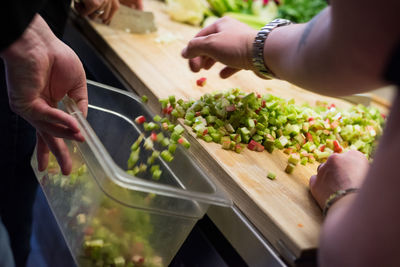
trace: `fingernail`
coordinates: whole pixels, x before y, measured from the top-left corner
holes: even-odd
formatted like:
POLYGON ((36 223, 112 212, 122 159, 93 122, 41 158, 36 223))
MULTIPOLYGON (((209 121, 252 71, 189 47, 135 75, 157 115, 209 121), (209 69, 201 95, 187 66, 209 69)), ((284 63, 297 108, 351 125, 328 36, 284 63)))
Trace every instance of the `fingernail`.
POLYGON ((186 46, 182 51, 181 53, 182 57, 186 58, 187 48, 186 46))

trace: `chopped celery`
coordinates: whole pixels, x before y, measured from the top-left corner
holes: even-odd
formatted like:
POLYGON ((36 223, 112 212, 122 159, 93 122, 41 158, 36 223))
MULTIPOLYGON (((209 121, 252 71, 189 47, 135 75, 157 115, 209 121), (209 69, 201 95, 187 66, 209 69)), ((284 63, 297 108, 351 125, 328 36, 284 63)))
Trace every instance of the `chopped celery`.
POLYGON ((275 180, 276 178, 276 174, 272 172, 268 172, 267 177, 268 178, 271 180, 275 180))

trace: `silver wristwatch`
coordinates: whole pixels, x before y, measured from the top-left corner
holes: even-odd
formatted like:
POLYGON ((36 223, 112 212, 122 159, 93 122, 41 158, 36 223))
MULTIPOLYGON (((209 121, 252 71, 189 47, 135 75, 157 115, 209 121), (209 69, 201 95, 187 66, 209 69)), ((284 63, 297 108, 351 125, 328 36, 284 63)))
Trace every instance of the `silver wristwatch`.
POLYGON ((253 46, 253 57, 252 59, 253 65, 258 73, 259 74, 268 79, 274 78, 274 74, 266 67, 264 60, 264 47, 265 41, 271 31, 276 28, 279 27, 288 25, 292 23, 291 21, 284 19, 280 19, 278 18, 269 23, 262 28, 258 33, 254 41, 253 46))

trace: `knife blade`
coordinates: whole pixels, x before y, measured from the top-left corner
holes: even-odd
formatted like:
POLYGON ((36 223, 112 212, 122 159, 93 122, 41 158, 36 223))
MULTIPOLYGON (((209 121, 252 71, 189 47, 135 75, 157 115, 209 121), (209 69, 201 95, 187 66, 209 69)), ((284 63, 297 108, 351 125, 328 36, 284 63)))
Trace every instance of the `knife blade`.
POLYGON ((113 18, 110 24, 110 27, 128 32, 135 33, 148 33, 153 32, 157 30, 154 20, 154 15, 152 12, 135 10, 131 8, 127 7, 121 4, 120 7, 113 18))

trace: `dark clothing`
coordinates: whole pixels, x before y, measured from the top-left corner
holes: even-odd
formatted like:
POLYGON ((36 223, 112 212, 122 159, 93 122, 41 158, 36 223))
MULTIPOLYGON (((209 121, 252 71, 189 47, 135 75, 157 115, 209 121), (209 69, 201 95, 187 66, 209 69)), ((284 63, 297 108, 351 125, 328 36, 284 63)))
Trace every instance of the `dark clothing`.
POLYGON ((385 71, 384 78, 388 81, 400 87, 400 41, 393 52, 389 57, 389 62, 385 71))
POLYGON ((0 125, 4 125, 1 131, 0 144, 0 150, 4 154, 0 163, 0 168, 2 173, 0 183, 0 216, 9 235, 10 242, 13 253, 16 266, 25 266, 26 261, 30 251, 30 242, 32 218, 32 209, 37 187, 37 182, 30 166, 30 159, 36 142, 35 135, 35 129, 20 117, 11 111, 8 104, 8 100, 4 75, 3 63, 1 61, 0 71, 2 72, 0 75, 0 125))
POLYGON ((50 27, 56 36, 61 39, 63 35, 66 23, 70 9, 71 1, 69 0, 49 0, 41 9, 39 13, 50 27))
MULTIPOLYGON (((35 129, 23 119, 11 111, 9 107, 6 85, 4 65, 0 59, 0 123, 3 127, 0 134, 0 150, 4 155, 0 163, 0 168, 2 172, 0 183, 0 217, 6 229, 7 229, 16 267, 25 266, 30 250, 30 240, 32 224, 32 209, 37 187, 37 181, 30 164, 30 160, 36 142, 35 129)), ((0 43, 0 51, 5 48, 18 38, 29 24, 35 14, 40 10, 40 14, 46 21, 57 37, 61 38, 65 27, 70 5, 70 0, 33 1, 13 0, 4 2, 5 6, 0 9, 0 32, 2 36, 0 43)), ((0 235, 0 248, 7 240, 4 231, 0 235)), ((0 265, 6 263, 0 258, 0 265)))
POLYGON ((2 1, 2 5, 0 9, 0 31, 1 35, 0 42, 0 51, 6 48, 12 43, 20 37, 27 27, 31 21, 37 11, 42 7, 45 0, 11 0, 7 1, 2 1))

